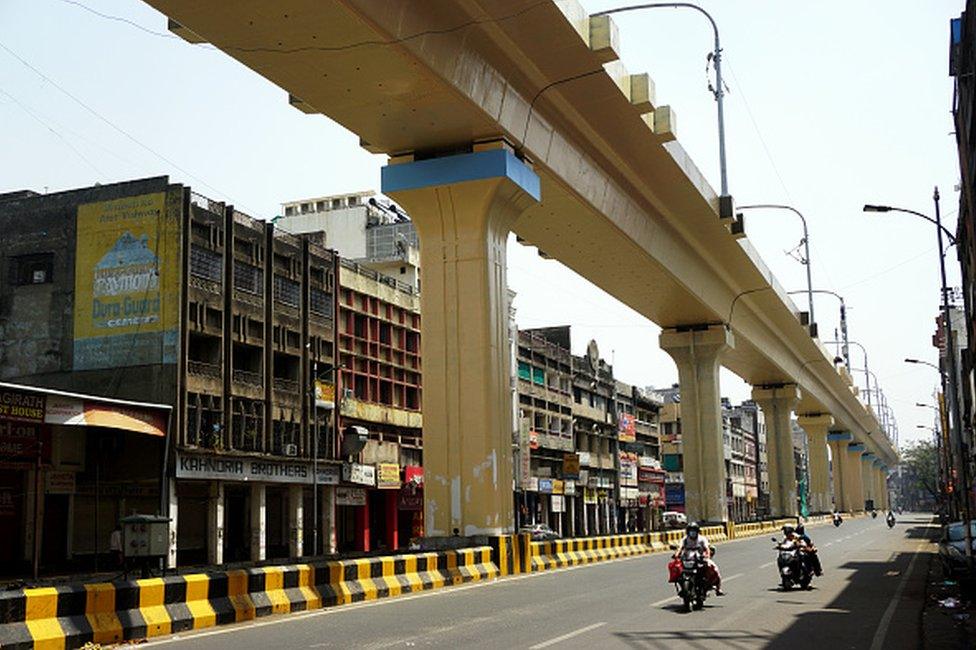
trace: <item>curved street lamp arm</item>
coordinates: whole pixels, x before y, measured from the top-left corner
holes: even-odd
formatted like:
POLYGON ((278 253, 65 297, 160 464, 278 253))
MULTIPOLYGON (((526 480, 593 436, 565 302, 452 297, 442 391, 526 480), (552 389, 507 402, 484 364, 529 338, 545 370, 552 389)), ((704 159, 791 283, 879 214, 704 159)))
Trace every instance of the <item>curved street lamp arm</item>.
POLYGON ((922 213, 913 210, 888 206, 864 205, 864 212, 898 212, 916 216, 925 220, 940 228, 942 232, 947 238, 951 245, 957 245, 956 236, 948 229, 932 218, 922 213))
POLYGON ((643 9, 658 8, 689 8, 697 11, 706 17, 712 27, 717 50, 719 50, 719 35, 717 25, 711 15, 703 8, 693 3, 679 2, 661 2, 657 3, 643 3, 635 5, 630 5, 606 10, 594 13, 594 16, 608 15, 643 9))

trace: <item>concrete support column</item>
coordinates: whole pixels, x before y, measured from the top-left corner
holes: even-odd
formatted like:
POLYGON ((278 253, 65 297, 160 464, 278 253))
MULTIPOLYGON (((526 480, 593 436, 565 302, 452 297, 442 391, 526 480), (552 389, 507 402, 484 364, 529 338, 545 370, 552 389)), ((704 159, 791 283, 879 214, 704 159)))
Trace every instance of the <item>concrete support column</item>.
POLYGON ((290 557, 300 557, 304 554, 303 543, 303 524, 304 520, 303 497, 303 493, 304 489, 302 485, 293 485, 288 487, 289 550, 290 557))
POLYGON ((880 458, 875 458, 873 462, 872 472, 872 476, 874 488, 874 493, 875 505, 877 509, 885 509, 885 503, 886 483, 884 479, 883 462, 880 458))
POLYGON ((885 510, 890 509, 889 502, 889 497, 887 483, 887 467, 880 459, 875 461, 878 484, 877 494, 880 501, 879 507, 885 509, 885 510))
POLYGON ((721 409, 721 397, 719 377, 720 361, 723 353, 734 346, 734 338, 728 329, 721 325, 689 330, 666 329, 660 333, 660 347, 672 357, 678 369, 681 398, 681 418, 686 510, 689 521, 723 522, 728 518, 721 409))
POLYGON ((847 448, 847 454, 845 470, 845 502, 848 506, 850 512, 863 512, 865 508, 865 499, 863 486, 861 457, 865 450, 865 445, 860 443, 848 443, 847 448))
POLYGON ((863 490, 863 495, 865 502, 870 501, 874 502, 874 508, 877 509, 876 497, 875 493, 877 484, 874 471, 874 461, 876 457, 873 453, 867 452, 862 454, 861 459, 861 470, 863 490))
POLYGON ((511 434, 512 393, 510 383, 509 315, 506 273, 506 249, 509 230, 519 215, 540 199, 540 178, 500 142, 475 145, 473 153, 416 161, 394 161, 382 170, 382 191, 407 209, 417 229, 421 245, 423 393, 425 490, 425 524, 428 536, 449 536, 457 528, 463 536, 513 533, 511 434))
POLYGON ((178 527, 179 523, 178 510, 178 503, 175 479, 171 478, 167 481, 168 485, 168 517, 170 517, 168 550, 166 560, 166 569, 174 569, 177 565, 177 559, 178 527))
POLYGON ((262 484, 252 484, 250 490, 250 557, 252 561, 262 561, 266 559, 266 486, 262 484))
POLYGON ((209 484, 208 509, 208 563, 214 565, 223 564, 224 534, 224 486, 222 482, 214 481, 209 484))
POLYGON ((834 501, 834 509, 839 512, 853 512, 851 505, 848 501, 848 490, 847 465, 850 461, 847 451, 847 446, 854 436, 848 432, 828 433, 827 440, 831 450, 832 482, 834 501))
POLYGON ((830 484, 827 449, 827 436, 834 421, 830 415, 822 414, 815 415, 800 415, 797 419, 799 426, 804 429, 808 437, 808 449, 809 453, 808 466, 810 478, 809 494, 810 498, 810 508, 813 513, 825 513, 831 511, 830 484))
POLYGON ((336 488, 332 485, 321 486, 320 501, 320 534, 322 553, 329 555, 334 555, 337 551, 336 518, 336 488))
POLYGON ((776 517, 797 516, 797 484, 792 439, 791 414, 800 397, 798 387, 793 384, 774 387, 755 387, 752 392, 752 398, 759 405, 763 412, 767 430, 767 465, 770 489, 770 502, 772 515, 776 517))

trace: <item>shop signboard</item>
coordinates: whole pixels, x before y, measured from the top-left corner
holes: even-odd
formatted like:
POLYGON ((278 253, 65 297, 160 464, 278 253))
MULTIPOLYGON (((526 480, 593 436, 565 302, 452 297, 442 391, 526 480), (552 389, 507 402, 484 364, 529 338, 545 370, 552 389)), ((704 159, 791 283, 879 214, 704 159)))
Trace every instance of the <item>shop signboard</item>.
POLYGON ((423 508, 423 495, 419 492, 415 492, 411 494, 406 491, 401 491, 398 497, 398 509, 406 511, 421 511, 423 508))
POLYGON ((581 469, 579 475, 578 480, 580 484, 587 484, 589 477, 589 470, 585 469, 581 469))
POLYGON ((539 492, 539 481, 538 477, 529 477, 527 484, 526 491, 539 492))
POLYGON ((618 415, 618 440, 621 442, 635 442, 636 438, 636 424, 634 415, 628 413, 620 412, 618 415))
POLYGON ((618 452, 619 470, 619 476, 621 484, 628 485, 636 485, 638 478, 637 455, 630 452, 618 452))
POLYGON ((538 491, 541 493, 553 493, 553 480, 549 478, 538 478, 538 491))
POLYGON ((566 480, 563 487, 565 495, 570 496, 574 496, 576 493, 576 482, 571 480, 566 480))
POLYGON ((70 471, 50 471, 45 474, 46 492, 49 494, 56 494, 67 495, 74 494, 76 490, 75 473, 70 471))
POLYGON ((579 477, 580 469, 580 458, 578 454, 572 453, 567 453, 563 455, 563 475, 565 479, 571 479, 575 480, 579 477))
POLYGON ((423 467, 416 465, 406 465, 404 468, 404 482, 419 487, 423 487, 423 467))
POLYGON ((537 450, 539 447, 539 434, 534 430, 529 430, 529 448, 532 450, 537 450))
POLYGON ((581 451, 577 454, 580 466, 591 466, 591 456, 590 452, 581 451))
POLYGON ((518 477, 519 483, 519 487, 524 490, 528 489, 528 485, 531 473, 531 466, 530 443, 529 439, 530 435, 529 422, 527 418, 521 418, 519 432, 519 447, 518 451, 519 457, 518 477))
MULTIPOLYGON (((272 483, 314 484, 312 462, 299 460, 289 461, 221 455, 211 455, 178 451, 176 458, 175 474, 177 478, 190 479, 231 481, 250 481, 272 483)), ((339 468, 335 465, 319 463, 318 468, 318 483, 322 485, 334 485, 339 483, 339 468)))
POLYGON ((565 484, 563 480, 553 479, 552 482, 552 493, 555 495, 559 495, 564 493, 565 484))
POLYGON ((398 463, 378 463, 376 466, 376 487, 380 489, 399 489, 401 484, 400 481, 400 469, 398 463))
POLYGON ((683 505, 685 501, 684 483, 670 483, 665 485, 665 500, 668 507, 675 505, 683 505))
POLYGON ((342 477, 344 481, 361 485, 365 485, 371 487, 376 485, 376 473, 375 466, 356 463, 344 463, 342 467, 342 477))
POLYGON ((584 504, 590 505, 598 503, 598 499, 596 490, 589 488, 585 488, 584 493, 584 504))
POLYGON ((561 513, 565 512, 565 501, 563 496, 559 495, 553 494, 551 498, 551 511, 555 513, 561 513))
POLYGON ((77 246, 75 253, 74 334, 73 369, 79 370, 160 364, 175 364, 179 358, 180 224, 178 217, 167 214, 165 193, 161 192, 79 205, 76 218, 77 246))
POLYGON ((366 505, 366 492, 364 489, 344 486, 339 486, 335 488, 336 492, 336 505, 343 506, 362 506, 366 505))
POLYGON ((335 388, 334 384, 322 381, 317 379, 315 382, 315 407, 328 410, 334 409, 335 404, 335 388))
POLYGON ((38 443, 40 439, 45 410, 45 396, 15 389, 0 389, 0 462, 12 462, 17 463, 36 462, 39 450, 48 460, 50 456, 50 445, 46 445, 48 449, 39 448, 38 443))

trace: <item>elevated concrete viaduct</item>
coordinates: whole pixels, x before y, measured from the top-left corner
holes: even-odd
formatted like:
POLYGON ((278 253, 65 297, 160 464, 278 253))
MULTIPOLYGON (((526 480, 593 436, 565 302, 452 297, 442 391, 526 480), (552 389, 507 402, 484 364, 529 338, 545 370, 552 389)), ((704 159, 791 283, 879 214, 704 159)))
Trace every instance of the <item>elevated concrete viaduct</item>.
POLYGON ((658 103, 649 76, 629 74, 619 61, 617 28, 609 17, 591 17, 573 0, 297 0, 261 1, 146 0, 169 17, 171 30, 192 42, 208 42, 287 91, 296 109, 328 116, 360 136, 363 148, 391 156, 383 175, 383 189, 409 209, 421 235, 427 528, 430 535, 508 532, 513 527, 507 385, 508 361, 502 338, 505 302, 505 240, 510 229, 663 328, 660 343, 676 362, 681 381, 688 509, 691 516, 712 521, 726 519, 718 372, 723 365, 753 385, 769 426, 775 514, 793 514, 796 508, 789 416, 797 412, 810 433, 818 508, 829 509, 825 456, 828 432, 850 437, 840 455, 873 454, 834 477, 851 510, 863 508, 863 468, 893 465, 898 458, 873 414, 857 397, 849 378, 798 318, 797 310, 748 242, 730 231, 731 201, 719 199, 677 140, 675 111, 658 103))

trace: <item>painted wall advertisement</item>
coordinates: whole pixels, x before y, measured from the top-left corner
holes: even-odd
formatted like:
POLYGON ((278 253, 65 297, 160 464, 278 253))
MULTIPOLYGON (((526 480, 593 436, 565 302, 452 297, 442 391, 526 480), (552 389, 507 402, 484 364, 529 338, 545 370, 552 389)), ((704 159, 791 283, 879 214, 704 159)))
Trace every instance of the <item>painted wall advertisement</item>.
POLYGON ((178 351, 180 244, 178 219, 167 217, 164 192, 79 205, 77 216, 77 241, 75 277, 74 336, 74 370, 82 370, 177 362, 178 351))

